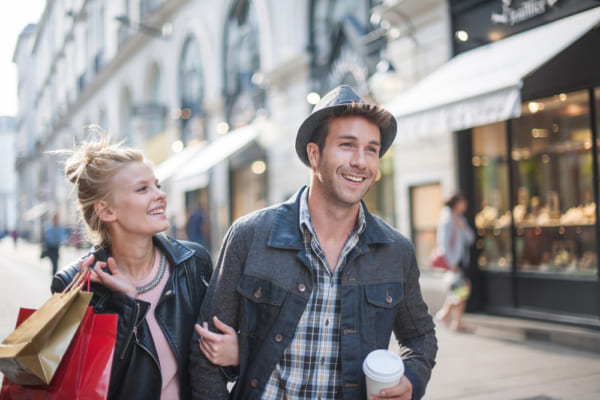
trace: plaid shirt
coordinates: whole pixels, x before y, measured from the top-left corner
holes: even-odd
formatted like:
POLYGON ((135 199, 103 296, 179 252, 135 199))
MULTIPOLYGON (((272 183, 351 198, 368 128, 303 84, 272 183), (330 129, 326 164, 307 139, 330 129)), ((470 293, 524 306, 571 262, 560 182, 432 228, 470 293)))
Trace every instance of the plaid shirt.
POLYGON ((320 245, 311 223, 307 199, 308 190, 306 190, 300 202, 300 228, 304 241, 304 247, 312 268, 313 290, 296 329, 295 337, 285 351, 280 361, 273 371, 267 384, 262 399, 279 399, 307 400, 320 399, 342 399, 341 359, 340 351, 341 271, 347 255, 358 242, 359 236, 365 229, 365 220, 364 211, 361 204, 356 226, 350 234, 342 250, 333 274, 329 268, 325 254, 320 245))

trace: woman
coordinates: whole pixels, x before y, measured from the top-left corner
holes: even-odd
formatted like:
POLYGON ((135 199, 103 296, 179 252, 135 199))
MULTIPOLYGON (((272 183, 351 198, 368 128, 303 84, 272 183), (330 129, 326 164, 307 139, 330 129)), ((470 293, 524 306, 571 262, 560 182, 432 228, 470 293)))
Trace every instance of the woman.
POLYGON ((437 230, 437 245, 450 269, 445 278, 448 288, 448 295, 443 306, 437 313, 435 319, 445 324, 455 331, 467 331, 471 329, 462 322, 470 287, 470 283, 466 276, 465 272, 469 262, 469 248, 475 240, 475 234, 468 224, 464 216, 467 206, 466 197, 460 192, 453 195, 445 202, 445 206, 442 210, 437 230))
MULTIPOLYGON (((93 268, 91 276, 92 305, 97 313, 118 313, 118 328, 108 395, 108 399, 190 399, 191 395, 188 361, 194 327, 212 270, 212 262, 206 249, 198 244, 176 240, 161 233, 168 229, 166 196, 141 152, 112 143, 103 134, 98 140, 84 143, 72 153, 65 166, 66 177, 76 186, 77 201, 90 241, 95 245, 94 252, 55 275, 51 288, 53 292, 62 291, 77 273, 93 268)), ((224 365, 237 365, 238 352, 237 335, 231 328, 224 326, 225 335, 215 335, 218 346, 202 345, 219 350, 212 356, 224 365)))

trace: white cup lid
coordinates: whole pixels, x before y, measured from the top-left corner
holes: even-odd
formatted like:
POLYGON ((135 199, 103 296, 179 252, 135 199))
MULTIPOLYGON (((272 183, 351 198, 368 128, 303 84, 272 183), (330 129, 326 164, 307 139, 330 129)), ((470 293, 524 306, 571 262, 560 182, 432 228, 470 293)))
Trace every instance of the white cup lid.
POLYGON ((375 350, 368 354, 363 363, 363 372, 372 379, 379 381, 392 382, 399 380, 404 373, 404 364, 402 359, 397 353, 383 349, 375 350))

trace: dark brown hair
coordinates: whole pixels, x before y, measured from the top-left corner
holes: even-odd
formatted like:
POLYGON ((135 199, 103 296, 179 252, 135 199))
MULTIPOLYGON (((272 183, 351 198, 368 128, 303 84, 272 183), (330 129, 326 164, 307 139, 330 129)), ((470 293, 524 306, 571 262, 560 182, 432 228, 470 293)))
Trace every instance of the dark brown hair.
POLYGON ((466 197, 463 192, 459 191, 452 195, 446 200, 444 204, 451 209, 454 209, 454 207, 458 202, 463 201, 467 201, 466 197))

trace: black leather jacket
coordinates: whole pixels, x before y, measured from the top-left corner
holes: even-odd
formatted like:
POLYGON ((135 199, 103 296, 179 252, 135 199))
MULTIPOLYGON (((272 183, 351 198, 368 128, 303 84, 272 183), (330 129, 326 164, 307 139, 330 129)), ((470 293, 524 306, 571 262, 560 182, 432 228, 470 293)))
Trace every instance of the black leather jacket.
MULTIPOLYGON (((162 234, 154 235, 153 241, 166 256, 169 262, 171 275, 156 307, 155 316, 171 347, 177 360, 180 386, 180 399, 191 399, 189 365, 189 357, 195 323, 212 271, 212 262, 206 249, 196 243, 179 241, 162 234)), ((158 358, 145 316, 150 304, 110 290, 100 284, 92 283, 90 290, 94 293, 91 303, 97 313, 118 313, 118 328, 110 382, 108 399, 146 400, 160 399, 162 382, 158 358)), ((51 285, 52 292, 59 292, 72 280, 77 271, 80 259, 70 266, 56 274, 51 285)), ((106 252, 98 251, 95 259, 105 261, 107 257, 106 252)))

